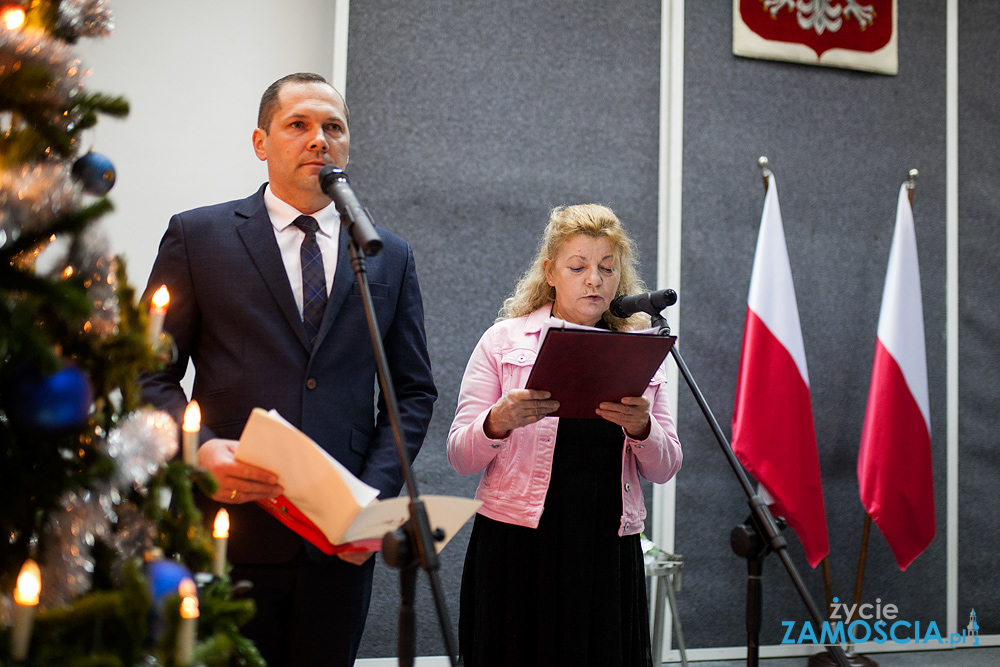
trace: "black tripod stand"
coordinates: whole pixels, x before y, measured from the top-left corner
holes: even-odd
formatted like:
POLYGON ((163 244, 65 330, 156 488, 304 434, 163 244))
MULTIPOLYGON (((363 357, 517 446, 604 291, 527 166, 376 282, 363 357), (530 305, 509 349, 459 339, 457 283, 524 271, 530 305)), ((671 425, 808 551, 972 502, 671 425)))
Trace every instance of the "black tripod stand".
MULTIPOLYGON (((748 561, 748 595, 747 612, 748 650, 747 667, 757 667, 759 660, 759 642, 762 586, 761 575, 764 556, 773 551, 778 555, 816 626, 821 627, 826 621, 810 595, 787 551, 787 544, 779 526, 763 499, 757 494, 731 447, 675 344, 670 352, 714 434, 729 464, 746 494, 750 508, 750 516, 746 522, 733 531, 734 551, 739 547, 748 561)), ((847 657, 839 645, 827 645, 827 652, 838 667, 850 667, 847 657)), ((659 327, 661 335, 670 335, 669 325, 659 310, 653 313, 655 306, 644 311, 649 313, 654 327, 659 327)))
POLYGON ((427 572, 446 649, 451 665, 457 665, 457 650, 438 572, 440 564, 434 544, 444 539, 443 531, 431 531, 426 507, 419 494, 406 451, 400 420, 398 404, 376 318, 365 266, 365 254, 375 255, 382 249, 382 242, 366 211, 359 203, 349 185, 347 175, 335 165, 326 165, 318 175, 320 187, 334 202, 350 238, 350 260, 360 290, 376 363, 378 378, 409 499, 409 517, 404 526, 383 536, 383 556, 387 564, 400 570, 401 584, 401 600, 399 616, 398 645, 399 664, 405 667, 413 666, 415 649, 415 585, 417 564, 427 572))
POLYGON ((400 570, 401 593, 397 650, 400 666, 410 667, 414 664, 415 644, 415 586, 417 565, 427 572, 446 649, 452 666, 457 664, 457 650, 438 572, 440 564, 434 543, 445 537, 440 530, 431 531, 425 504, 420 497, 403 441, 397 401, 376 319, 365 267, 365 257, 358 242, 352 238, 350 244, 351 263, 361 291, 367 322, 375 355, 379 381, 397 448, 405 484, 410 500, 410 516, 404 526, 383 536, 383 558, 388 565, 400 570))

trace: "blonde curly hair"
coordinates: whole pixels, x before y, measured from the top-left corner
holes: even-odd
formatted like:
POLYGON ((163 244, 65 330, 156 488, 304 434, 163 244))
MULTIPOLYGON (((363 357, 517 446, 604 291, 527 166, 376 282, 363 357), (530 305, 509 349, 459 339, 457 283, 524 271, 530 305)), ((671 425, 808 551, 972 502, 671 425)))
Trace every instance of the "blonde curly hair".
MULTIPOLYGON (((547 283, 545 265, 547 260, 555 260, 565 244, 572 237, 580 233, 593 238, 606 238, 611 243, 614 255, 614 267, 619 280, 615 296, 639 293, 647 290, 636 269, 637 261, 637 251, 635 243, 624 230, 619 219, 610 208, 599 204, 583 204, 553 208, 551 212, 535 258, 531 266, 519 279, 512 293, 504 302, 496 321, 525 316, 546 304, 555 301, 555 289, 547 283)), ((605 311, 602 318, 612 330, 625 331, 648 327, 650 322, 649 316, 641 312, 626 318, 618 318, 605 311)))

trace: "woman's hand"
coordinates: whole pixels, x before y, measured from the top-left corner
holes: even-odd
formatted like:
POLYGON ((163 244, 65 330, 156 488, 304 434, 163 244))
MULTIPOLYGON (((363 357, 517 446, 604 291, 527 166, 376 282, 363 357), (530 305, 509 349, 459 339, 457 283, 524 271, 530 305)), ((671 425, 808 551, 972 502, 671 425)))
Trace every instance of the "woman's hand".
POLYGON ((514 429, 535 422, 558 409, 559 405, 558 401, 550 400, 550 392, 540 390, 514 389, 509 392, 498 400, 491 409, 484 423, 484 433, 491 439, 503 439, 514 429))
POLYGON ((596 411, 599 416, 620 426, 625 430, 629 437, 639 440, 644 440, 649 436, 651 428, 649 410, 650 403, 645 397, 624 397, 619 403, 602 402, 596 411))

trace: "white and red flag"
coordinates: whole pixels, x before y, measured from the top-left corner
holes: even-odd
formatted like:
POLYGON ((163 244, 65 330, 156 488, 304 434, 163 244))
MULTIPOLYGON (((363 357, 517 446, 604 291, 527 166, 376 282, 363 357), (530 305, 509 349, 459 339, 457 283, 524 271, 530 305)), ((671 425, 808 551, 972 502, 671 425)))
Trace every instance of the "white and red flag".
POLYGON ((784 517, 799 537, 810 565, 815 568, 829 552, 829 546, 805 352, 774 177, 770 174, 750 283, 747 314, 738 375, 732 429, 734 453, 773 500, 773 514, 784 517))
POLYGON ((862 504, 887 540, 901 570, 905 570, 929 545, 935 534, 935 518, 931 452, 929 399, 924 328, 917 249, 912 211, 905 183, 900 189, 894 235, 891 246, 879 320, 872 375, 858 459, 858 478, 862 504))

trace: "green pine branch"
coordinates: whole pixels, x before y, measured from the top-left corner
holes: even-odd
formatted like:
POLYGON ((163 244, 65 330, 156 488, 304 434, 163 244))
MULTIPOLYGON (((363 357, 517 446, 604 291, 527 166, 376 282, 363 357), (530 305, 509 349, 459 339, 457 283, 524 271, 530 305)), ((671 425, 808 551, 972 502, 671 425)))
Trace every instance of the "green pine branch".
POLYGON ((0 144, 0 166, 10 168, 18 164, 42 159, 52 153, 64 158, 72 157, 77 149, 74 140, 80 132, 96 125, 99 113, 120 118, 129 113, 129 102, 121 96, 84 92, 68 100, 55 92, 52 73, 41 65, 28 65, 0 77, 0 110, 13 113, 11 127, 0 144))
MULTIPOLYGON (((107 197, 103 197, 84 207, 61 215, 54 218, 40 229, 28 230, 23 230, 17 238, 0 247, 0 267, 3 271, 0 277, 12 272, 12 268, 4 266, 12 261, 19 255, 32 249, 46 241, 53 235, 59 236, 64 234, 77 235, 98 218, 114 209, 107 197)), ((4 283, 0 282, 0 289, 9 289, 4 283)))

